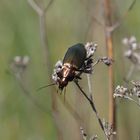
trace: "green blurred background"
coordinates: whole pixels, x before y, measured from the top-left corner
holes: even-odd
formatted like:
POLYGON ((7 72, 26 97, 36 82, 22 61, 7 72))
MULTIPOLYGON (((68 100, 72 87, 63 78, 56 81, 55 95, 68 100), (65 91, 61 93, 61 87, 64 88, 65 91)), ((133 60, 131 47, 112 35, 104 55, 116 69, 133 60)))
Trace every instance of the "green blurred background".
MULTIPOLYGON (((97 134, 100 140, 105 138, 99 126, 94 114, 91 109, 88 103, 78 91, 77 87, 72 83, 69 84, 66 90, 66 98, 64 103, 64 96, 57 93, 57 87, 53 88, 47 88, 40 91, 35 90, 42 86, 51 83, 50 79, 50 75, 53 71, 53 67, 57 60, 62 59, 68 47, 79 42, 84 43, 88 41, 93 41, 99 44, 96 56, 105 56, 106 54, 104 27, 97 22, 98 21, 104 24, 103 11, 103 0, 54 0, 50 6, 46 14, 46 29, 42 31, 47 32, 47 43, 49 56, 47 61, 45 55, 45 50, 42 46, 42 41, 40 37, 39 18, 36 12, 32 8, 26 0, 0 0, 0 140, 78 140, 82 139, 80 132, 80 125, 84 128, 89 136, 97 134), (13 65, 13 60, 17 56, 28 56, 30 59, 27 67, 19 72, 20 68, 16 68, 13 65), (49 65, 45 64, 49 61, 49 65)), ((124 59, 123 54, 124 47, 121 43, 122 38, 131 35, 135 35, 139 42, 140 30, 139 32, 140 18, 140 10, 139 12, 140 1, 137 1, 133 8, 123 20, 122 25, 113 32, 113 42, 115 62, 114 64, 115 72, 115 86, 119 84, 123 84, 123 77, 128 70, 130 65, 128 61, 124 59)), ((140 120, 139 122, 140 111, 135 104, 129 102, 117 100, 117 129, 118 140, 137 140, 140 130, 140 120)), ((92 88, 94 95, 96 105, 101 118, 108 120, 108 68, 101 64, 96 67, 92 76, 91 75, 92 88)), ((122 15, 126 12, 132 1, 133 0, 112 0, 113 16, 114 22, 121 18, 122 15)), ((88 91, 87 80, 85 74, 80 84, 87 93, 88 91)), ((42 7, 46 7, 49 2, 48 0, 37 0, 36 2, 42 7)), ((139 72, 136 73, 133 78, 139 79, 139 72)))

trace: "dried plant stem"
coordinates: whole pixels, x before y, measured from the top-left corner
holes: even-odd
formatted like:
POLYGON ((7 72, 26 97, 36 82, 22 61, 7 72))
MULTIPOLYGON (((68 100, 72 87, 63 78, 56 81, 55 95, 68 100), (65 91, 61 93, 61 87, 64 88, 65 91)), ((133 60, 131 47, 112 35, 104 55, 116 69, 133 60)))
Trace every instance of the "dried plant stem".
MULTIPOLYGON (((110 57, 113 59, 113 46, 112 37, 112 33, 116 28, 120 26, 124 18, 132 8, 134 5, 136 1, 137 0, 133 0, 133 1, 129 7, 127 11, 122 17, 122 18, 118 20, 115 24, 112 24, 112 13, 111 4, 111 0, 104 0, 105 16, 105 33, 106 43, 108 55, 110 57)), ((113 125, 113 131, 116 131, 116 123, 115 112, 116 114, 115 105, 115 101, 113 97, 113 93, 114 87, 113 88, 114 82, 114 77, 113 66, 110 66, 109 69, 109 123, 113 125)))
MULTIPOLYGON (((28 1, 30 5, 35 11, 37 14, 39 18, 39 23, 40 33, 40 37, 42 45, 42 46, 45 51, 43 51, 46 61, 47 59, 46 63, 47 67, 51 67, 50 62, 49 52, 48 43, 47 34, 46 19, 46 14, 48 9, 51 5, 53 1, 54 0, 50 0, 48 5, 47 6, 47 7, 42 8, 34 1, 36 0, 28 0, 28 1)), ((49 73, 48 71, 48 74, 51 75, 51 73, 48 68, 49 73)))
POLYGON ((90 74, 87 74, 87 78, 88 84, 89 94, 91 98, 92 96, 92 90, 91 85, 90 74))
POLYGON ((129 80, 133 73, 135 69, 135 65, 133 63, 130 68, 126 77, 126 81, 130 81, 129 80))
POLYGON ((82 89, 79 84, 78 81, 74 80, 76 81, 74 81, 77 86, 86 99, 87 99, 91 106, 93 111, 95 112, 96 117, 98 120, 100 126, 105 135, 107 140, 109 140, 109 138, 106 133, 104 129, 103 123, 102 122, 100 118, 94 103, 93 100, 92 96, 89 98, 86 94, 82 89))
MULTIPOLYGON (((49 77, 51 77, 51 73, 50 69, 51 67, 49 53, 48 43, 47 36, 46 18, 46 14, 48 9, 51 5, 53 1, 54 0, 50 0, 48 5, 46 7, 42 8, 34 1, 36 0, 28 0, 29 3, 31 7, 35 10, 39 17, 40 34, 40 35, 42 46, 43 47, 45 51, 43 51, 46 62, 47 67, 49 67, 48 72, 49 77)), ((52 95, 51 93, 52 97, 52 105, 53 111, 56 110, 56 98, 53 93, 52 95)), ((53 87, 52 89, 51 87, 51 92, 54 93, 53 87)))
MULTIPOLYGON (((113 49, 112 36, 112 32, 110 30, 106 30, 109 28, 107 27, 112 27, 112 22, 111 17, 112 19, 111 1, 109 0, 104 0, 105 16, 105 20, 106 24, 105 33, 106 42, 108 57, 112 58, 113 60, 113 49)), ((116 124, 115 111, 116 113, 115 106, 115 101, 113 97, 113 93, 114 89, 113 84, 114 86, 114 77, 113 66, 110 66, 109 69, 109 124, 112 124, 113 128, 113 131, 116 131, 116 124)))
MULTIPOLYGON (((39 18, 39 22, 40 36, 41 41, 43 49, 44 49, 43 51, 43 55, 44 55, 46 62, 46 66, 48 67, 47 71, 48 69, 48 75, 50 78, 51 81, 51 67, 49 53, 48 43, 47 34, 46 19, 46 15, 47 11, 51 5, 53 1, 54 0, 50 0, 47 6, 43 8, 40 7, 38 3, 37 4, 35 0, 28 0, 28 1, 30 5, 35 11, 37 14, 39 18)), ((57 100, 55 94, 54 95, 55 91, 54 88, 51 88, 52 104, 52 112, 54 117, 54 121, 55 121, 57 125, 57 121, 58 121, 56 117, 58 112, 57 111, 57 100)), ((62 140, 62 133, 56 124, 57 127, 58 139, 61 139, 62 140)))

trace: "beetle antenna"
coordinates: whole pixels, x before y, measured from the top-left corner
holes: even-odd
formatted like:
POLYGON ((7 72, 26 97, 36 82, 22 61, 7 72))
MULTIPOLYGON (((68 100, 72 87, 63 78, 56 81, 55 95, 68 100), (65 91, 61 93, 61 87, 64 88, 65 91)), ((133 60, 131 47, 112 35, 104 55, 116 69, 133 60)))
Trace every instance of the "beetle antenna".
POLYGON ((52 84, 46 85, 39 88, 36 90, 38 91, 44 88, 55 85, 57 84, 53 83, 52 84))

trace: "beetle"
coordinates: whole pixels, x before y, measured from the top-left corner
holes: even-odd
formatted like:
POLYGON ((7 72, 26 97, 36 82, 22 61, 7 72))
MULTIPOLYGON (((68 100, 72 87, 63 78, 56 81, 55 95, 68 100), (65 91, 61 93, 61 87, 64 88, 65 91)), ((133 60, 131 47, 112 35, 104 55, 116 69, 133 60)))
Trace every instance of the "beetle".
POLYGON ((92 72, 92 65, 93 61, 92 57, 95 51, 96 51, 97 45, 98 44, 94 43, 90 42, 92 43, 88 43, 85 45, 81 43, 76 44, 68 48, 67 52, 66 52, 62 62, 59 60, 55 65, 54 71, 52 75, 52 79, 54 82, 54 84, 57 84, 59 89, 61 90, 68 85, 68 83, 74 80, 78 80, 82 78, 79 76, 83 73, 87 73, 91 74, 92 72))

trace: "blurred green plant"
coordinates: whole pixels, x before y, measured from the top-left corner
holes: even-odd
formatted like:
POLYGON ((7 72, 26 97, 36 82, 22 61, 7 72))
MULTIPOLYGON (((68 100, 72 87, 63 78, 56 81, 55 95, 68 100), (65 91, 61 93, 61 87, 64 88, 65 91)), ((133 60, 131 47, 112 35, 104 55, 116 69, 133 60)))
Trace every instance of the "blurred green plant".
MULTIPOLYGON (((43 17, 40 17, 31 7, 27 1, 23 0, 14 0, 11 2, 7 0, 0 0, 0 62, 1 66, 0 71, 0 139, 7 140, 32 140, 49 139, 53 140, 60 139, 69 140, 74 139, 78 140, 82 139, 80 132, 80 125, 84 128, 89 138, 94 134, 98 134, 98 138, 103 139, 104 137, 100 130, 97 120, 91 116, 92 111, 86 101, 78 93, 77 88, 71 83, 67 88, 66 100, 63 102, 63 97, 56 93, 56 89, 45 89, 37 93, 36 89, 45 84, 50 83, 49 79, 53 69, 52 67, 57 60, 62 58, 64 53, 67 49, 67 46, 80 42, 95 41, 99 44, 98 53, 101 56, 106 53, 106 47, 104 31, 104 21, 102 1, 92 0, 84 1, 86 0, 77 1, 73 0, 69 1, 62 0, 58 1, 54 1, 51 3, 47 0, 37 0, 35 1, 43 11, 49 3, 51 4, 43 17), (30 59, 29 63, 25 69, 19 68, 22 74, 20 81, 16 78, 15 72, 18 69, 11 70, 11 65, 15 56, 19 56, 22 58, 27 55, 30 59), (47 43, 48 55, 46 54, 46 50, 43 40, 47 43), (40 25, 46 26, 42 30, 40 25), (29 92, 29 96, 25 96, 27 92, 29 92), (45 108, 45 111, 44 111, 40 108, 45 108)), ((129 14, 124 16, 129 6, 132 1, 113 0, 111 5, 112 11, 112 21, 124 21, 114 25, 120 25, 112 34, 113 47, 115 64, 114 63, 115 81, 115 85, 123 83, 123 78, 129 67, 130 63, 123 58, 123 48, 121 44, 121 41, 124 36, 129 36, 134 33, 137 37, 140 35, 139 30, 139 24, 140 20, 139 15, 139 7, 140 3, 138 0, 129 14)), ((117 111, 117 122, 118 132, 117 130, 118 139, 126 139, 131 140, 136 139, 140 129, 139 118, 139 113, 135 105, 129 104, 119 100, 116 103, 117 111)), ((102 118, 102 115, 107 121, 108 115, 108 80, 107 69, 100 65, 96 67, 93 77, 90 77, 92 90, 94 93, 95 102, 102 118)), ((87 94, 88 92, 87 77, 83 75, 83 79, 80 84, 87 94)), ((138 78, 139 72, 130 77, 133 79, 138 78)), ((106 28, 110 30, 111 28, 106 28)))

